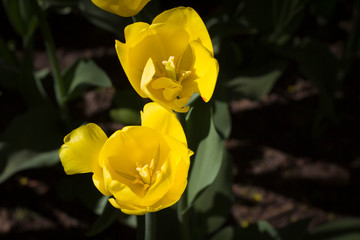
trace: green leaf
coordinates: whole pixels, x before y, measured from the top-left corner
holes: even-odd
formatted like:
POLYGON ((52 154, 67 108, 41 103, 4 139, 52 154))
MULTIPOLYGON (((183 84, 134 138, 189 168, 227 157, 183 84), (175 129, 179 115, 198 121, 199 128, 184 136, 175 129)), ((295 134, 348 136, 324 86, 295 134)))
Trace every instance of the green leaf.
POLYGON ((26 112, 14 118, 11 123, 7 126, 6 130, 0 135, 0 142, 6 143, 8 150, 13 151, 27 149, 37 152, 45 152, 60 147, 62 140, 65 135, 61 128, 60 117, 55 109, 48 105, 32 107, 26 112))
POLYGON ((230 113, 228 108, 228 104, 227 102, 216 99, 214 101, 214 116, 213 114, 214 122, 215 126, 221 136, 225 139, 229 137, 231 132, 231 118, 230 113))
MULTIPOLYGON (((260 232, 260 233, 270 237, 269 239, 273 239, 280 240, 280 237, 276 229, 266 221, 261 221, 257 222, 257 228, 260 232)), ((264 237, 264 239, 267 239, 267 237, 264 237)), ((251 229, 251 227, 248 228, 251 229)))
POLYGON ((274 85, 281 75, 283 71, 280 69, 275 69, 261 75, 247 76, 240 76, 233 79, 229 81, 227 85, 230 90, 239 98, 245 98, 253 100, 260 100, 268 94, 272 89, 274 85))
MULTIPOLYGON (((245 239, 268 240, 279 240, 281 239, 278 233, 275 228, 272 227, 268 222, 264 221, 260 221, 254 224, 253 224, 246 228, 236 227, 229 227, 225 228, 215 235, 211 240, 230 240, 245 239)), ((285 240, 289 240, 287 239, 282 239, 285 240)), ((294 238, 289 238, 292 239, 294 238)))
POLYGON ((86 235, 89 236, 94 236, 102 232, 112 225, 113 223, 123 215, 124 215, 120 210, 115 208, 108 202, 107 203, 104 210, 102 214, 94 223, 89 230, 86 235))
POLYGON ((108 204, 108 200, 109 198, 108 196, 100 195, 102 196, 98 199, 97 203, 93 209, 95 214, 100 215, 102 215, 105 209, 107 204, 108 204))
POLYGON ((304 14, 304 9, 307 1, 301 0, 274 0, 270 1, 266 0, 246 0, 244 5, 243 14, 248 21, 250 26, 257 28, 259 32, 265 35, 267 34, 269 38, 267 39, 271 42, 274 42, 279 44, 283 44, 289 39, 289 35, 293 34, 296 30, 300 24, 304 14))
POLYGON ((100 68, 91 60, 79 60, 67 69, 65 71, 63 75, 64 80, 66 84, 67 94, 69 99, 74 97, 81 92, 81 88, 92 86, 99 87, 108 87, 112 86, 111 81, 105 72, 100 68))
POLYGON ((234 240, 235 238, 235 227, 231 226, 228 226, 220 231, 211 238, 211 240, 234 240))
POLYGON ((4 181, 17 172, 22 171, 28 169, 40 168, 53 166, 59 162, 59 158, 58 149, 47 152, 38 153, 36 152, 24 149, 13 153, 8 157, 8 161, 3 171, 0 176, 0 183, 4 182, 4 181))
POLYGON ((198 198, 193 202, 194 213, 198 216, 190 219, 197 219, 197 222, 192 222, 197 226, 197 230, 208 235, 214 232, 220 228, 226 221, 230 213, 233 201, 233 197, 231 185, 232 185, 232 174, 233 162, 231 156, 225 151, 222 161, 221 167, 218 174, 215 179, 213 183, 200 194, 198 198))
POLYGON ((52 166, 59 161, 58 153, 57 149, 61 146, 61 141, 65 134, 61 130, 61 126, 59 122, 59 117, 56 111, 48 106, 38 106, 30 109, 25 113, 14 118, 14 120, 9 124, 4 132, 0 136, 0 141, 1 145, 0 152, 0 157, 1 165, 5 167, 0 176, 2 182, 4 181, 13 174, 26 169, 52 166))
POLYGON ((101 206, 102 198, 103 196, 94 185, 92 179, 92 174, 78 174, 69 176, 65 176, 57 185, 57 192, 60 198, 65 201, 74 200, 74 199, 79 200, 87 207, 97 214, 100 212, 100 215, 105 205, 101 206), (99 204, 100 201, 100 206, 99 204))
POLYGON ((360 239, 360 218, 350 218, 346 219, 342 219, 327 223, 322 225, 315 228, 310 231, 308 236, 303 239, 312 240, 356 240, 360 239))
POLYGON ((6 15, 7 13, 8 18, 14 29, 19 35, 25 35, 25 34, 27 30, 26 22, 25 22, 21 13, 21 5, 28 1, 14 0, 3 0, 4 9, 6 10, 6 15))
POLYGON ((204 104, 201 99, 196 101, 196 104, 192 107, 187 116, 187 130, 190 147, 195 153, 195 159, 191 162, 192 166, 187 189, 188 193, 187 198, 187 206, 190 206, 199 194, 203 190, 212 183, 218 174, 221 165, 224 149, 224 145, 225 141, 220 137, 215 127, 213 118, 211 113, 210 104, 204 104))
POLYGON ((80 0, 38 0, 39 4, 40 5, 44 8, 52 7, 60 9, 63 8, 72 7, 76 7, 79 1, 80 0))
POLYGON ((116 122, 122 123, 126 125, 138 125, 141 123, 140 118, 140 112, 137 110, 132 109, 128 108, 120 108, 118 109, 111 109, 109 114, 110 114, 111 119, 116 122))
POLYGON ((113 101, 115 108, 110 111, 110 116, 113 121, 119 122, 128 125, 136 125, 140 124, 140 112, 143 108, 144 102, 140 96, 132 89, 123 89, 119 90, 116 90, 113 101))
POLYGON ((143 99, 131 88, 131 89, 126 88, 124 89, 116 90, 113 101, 116 108, 130 108, 132 109, 141 111, 143 107, 144 103, 143 99))
POLYGON ((30 1, 16 0, 3 0, 3 5, 9 20, 14 29, 19 35, 28 37, 32 35, 34 32, 37 26, 37 20, 34 16, 34 14, 30 1))

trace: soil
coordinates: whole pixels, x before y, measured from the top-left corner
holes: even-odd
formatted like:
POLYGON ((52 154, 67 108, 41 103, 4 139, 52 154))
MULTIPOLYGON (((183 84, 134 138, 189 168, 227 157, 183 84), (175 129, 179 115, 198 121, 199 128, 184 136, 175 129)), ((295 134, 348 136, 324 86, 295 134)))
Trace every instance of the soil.
MULTIPOLYGON (((339 218, 354 216, 360 217, 360 195, 358 190, 360 185, 360 155, 358 138, 360 127, 359 91, 353 91, 360 88, 358 81, 348 82, 342 91, 336 94, 335 116, 319 128, 314 128, 318 98, 318 90, 312 82, 298 77, 290 82, 285 79, 277 83, 271 94, 261 101, 239 100, 229 103, 233 127, 227 146, 234 159, 234 177, 233 190, 235 201, 230 216, 232 220, 244 227, 259 220, 266 220, 276 227, 281 227, 300 219, 312 218, 311 227, 339 218)), ((97 218, 79 199, 59 199, 56 186, 64 176, 60 165, 46 170, 42 169, 20 172, 0 185, 1 198, 0 203, 0 239, 86 239, 85 234, 97 218)), ((97 39, 90 40, 78 33, 75 40, 72 36, 55 37, 61 68, 68 66, 78 58, 91 58, 108 73, 114 84, 114 88, 89 91, 73 102, 73 112, 77 118, 97 123, 109 132, 119 129, 122 125, 111 121, 107 113, 111 106, 115 89, 129 87, 113 47, 116 36, 99 31, 87 23, 81 20, 77 23, 84 31, 93 32, 97 39)), ((135 239, 135 230, 119 224, 113 224, 107 231, 95 237, 97 239, 130 239, 135 239)), ((3 130, 13 116, 24 110, 23 105, 17 106, 17 94, 5 93, 0 99, 2 104, 12 102, 15 109, 1 122, 3 130)), ((48 56, 41 45, 35 49, 34 65, 37 70, 49 66, 48 56)), ((64 25, 69 24, 64 16, 54 28, 59 36, 66 31, 64 25)))

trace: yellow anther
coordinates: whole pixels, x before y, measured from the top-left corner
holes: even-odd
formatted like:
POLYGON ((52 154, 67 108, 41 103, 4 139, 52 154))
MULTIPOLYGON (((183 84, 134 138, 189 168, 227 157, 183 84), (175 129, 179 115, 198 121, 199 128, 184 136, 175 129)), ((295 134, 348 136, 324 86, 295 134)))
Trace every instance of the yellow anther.
POLYGON ((182 73, 181 74, 178 81, 180 83, 187 77, 191 74, 191 71, 185 71, 182 73))
POLYGON ((136 164, 137 168, 136 169, 138 172, 142 181, 146 186, 147 183, 147 185, 151 184, 151 175, 150 171, 149 166, 150 165, 146 164, 142 167, 140 163, 138 161, 136 164))

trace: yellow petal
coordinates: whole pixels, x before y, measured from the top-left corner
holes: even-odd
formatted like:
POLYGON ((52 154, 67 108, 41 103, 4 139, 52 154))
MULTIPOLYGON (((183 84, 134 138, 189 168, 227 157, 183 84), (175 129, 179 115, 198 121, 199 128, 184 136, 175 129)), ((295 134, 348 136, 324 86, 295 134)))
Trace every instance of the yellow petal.
POLYGON ((151 33, 147 29, 149 28, 149 24, 141 22, 137 22, 127 26, 124 31, 126 42, 127 43, 123 43, 117 40, 115 42, 115 46, 118 57, 125 72, 129 80, 133 87, 136 91, 141 97, 145 98, 147 97, 145 93, 143 93, 140 87, 140 82, 143 70, 143 66, 138 61, 137 64, 130 64, 130 49, 135 46, 140 42, 147 36, 151 33))
MULTIPOLYGON (((139 95, 144 98, 148 97, 151 98, 148 92, 144 92, 143 84, 144 85, 142 78, 146 76, 143 72, 151 57, 153 66, 157 64, 163 67, 161 63, 163 61, 169 59, 170 55, 174 57, 174 64, 176 65, 188 43, 189 37, 188 33, 184 29, 180 29, 175 25, 156 24, 149 26, 148 24, 139 22, 130 25, 125 28, 125 35, 126 43, 123 43, 116 41, 115 45, 118 57, 131 84, 139 95)), ((150 81, 152 78, 145 78, 150 81)))
POLYGON ((152 58, 149 58, 144 68, 141 79, 140 85, 142 92, 144 92, 145 93, 147 97, 151 98, 152 96, 152 94, 150 90, 149 92, 148 86, 152 80, 154 76, 156 71, 155 68, 152 58))
POLYGON ((119 202, 118 204, 118 200, 113 198, 110 198, 109 201, 114 207, 119 209, 126 214, 131 215, 143 215, 150 212, 155 212, 160 210, 164 208, 164 207, 160 205, 147 207, 129 206, 121 208, 119 202))
POLYGON ((189 34, 190 38, 189 41, 196 41, 204 45, 213 55, 213 48, 211 40, 206 27, 204 23, 198 14, 195 10, 189 7, 178 7, 165 11, 160 14, 153 20, 153 24, 158 23, 162 23, 173 24, 177 26, 181 29, 185 29, 189 34))
POLYGON ((173 185, 170 189, 165 196, 167 197, 162 200, 163 201, 162 205, 173 204, 177 202, 179 200, 183 193, 186 187, 189 167, 189 156, 185 157, 184 155, 183 159, 181 159, 176 167, 176 171, 174 174, 174 178, 173 185))
MULTIPOLYGON (((159 144, 164 144, 164 143, 158 132, 151 128, 136 126, 129 126, 112 134, 101 150, 99 158, 104 162, 109 161, 112 169, 130 176, 134 176, 138 174, 136 170, 136 162, 139 162, 143 166, 151 161, 151 159, 157 155, 159 150, 159 144)), ((160 151, 164 155, 168 150, 164 145, 160 151)))
MULTIPOLYGON (((103 168, 105 185, 106 185, 107 191, 111 192, 116 198, 128 199, 129 196, 132 202, 139 202, 142 197, 143 199, 146 190, 143 184, 136 184, 136 179, 140 177, 138 170, 139 166, 150 166, 152 161, 154 161, 153 172, 155 173, 160 170, 158 166, 162 166, 169 152, 169 148, 164 140, 158 131, 152 128, 136 126, 132 126, 116 132, 110 137, 103 147, 100 153, 100 160, 104 162, 103 168), (123 191, 131 191, 132 195, 123 196, 123 191), (121 188, 117 183, 126 185, 128 189, 121 188), (135 196, 139 198, 137 201, 135 196)), ((151 198, 147 197, 148 203, 154 202, 158 199, 151 200, 151 198)))
POLYGON ((93 123, 89 123, 74 130, 70 133, 64 138, 64 143, 61 147, 59 153, 60 159, 66 173, 71 174, 94 172, 99 166, 98 157, 101 149, 107 139, 106 134, 102 131, 100 127, 93 123))
POLYGON ((153 80, 153 78, 150 79, 151 73, 150 69, 153 69, 153 64, 150 58, 146 65, 143 76, 141 83, 141 87, 144 93, 147 94, 147 97, 160 104, 164 108, 170 110, 172 109, 177 112, 187 112, 189 109, 189 107, 184 107, 190 98, 191 97, 187 97, 179 99, 178 98, 172 99, 173 96, 181 93, 182 86, 178 86, 174 89, 170 89, 160 88, 160 86, 164 86, 163 83, 168 81, 168 78, 160 78, 153 80), (154 88, 152 83, 155 83, 154 88))
POLYGON ((176 98, 173 102, 174 106, 172 107, 175 111, 179 112, 184 113, 188 111, 190 107, 189 106, 185 107, 184 107, 188 102, 190 98, 190 97, 193 94, 189 95, 189 97, 185 97, 177 99, 176 98))
POLYGON ((181 125, 175 114, 171 111, 163 107, 159 104, 155 102, 152 102, 145 105, 142 113, 141 114, 142 126, 143 126, 155 129, 162 134, 170 136, 179 141, 186 144, 187 143, 185 134, 181 125))
POLYGON ((92 179, 95 186, 103 195, 110 196, 112 195, 107 189, 105 185, 103 174, 103 169, 101 168, 95 168, 94 175, 93 173, 92 179))
MULTIPOLYGON (((192 42, 190 45, 191 47, 194 60, 193 64, 192 69, 193 74, 184 80, 182 84, 183 90, 181 97, 183 96, 187 96, 195 91, 201 95, 205 102, 208 102, 211 98, 214 91, 218 75, 219 67, 217 60, 213 58, 210 52, 200 44, 196 42, 192 42)), ((186 59, 191 57, 185 57, 186 59)))
POLYGON ((151 33, 147 31, 150 25, 148 23, 142 22, 136 22, 132 24, 126 26, 124 30, 124 36, 126 40, 126 45, 127 43, 130 47, 134 46, 144 39, 144 37, 148 36, 151 33))
POLYGON ((182 89, 182 86, 178 83, 171 79, 166 77, 162 77, 153 81, 151 87, 155 89, 161 89, 162 91, 163 97, 168 101, 172 101, 177 98, 177 97, 180 93, 182 89))
POLYGON ((92 0, 92 2, 100 8, 107 11, 118 15, 124 17, 128 17, 136 15, 137 13, 143 9, 143 7, 151 0, 92 0))

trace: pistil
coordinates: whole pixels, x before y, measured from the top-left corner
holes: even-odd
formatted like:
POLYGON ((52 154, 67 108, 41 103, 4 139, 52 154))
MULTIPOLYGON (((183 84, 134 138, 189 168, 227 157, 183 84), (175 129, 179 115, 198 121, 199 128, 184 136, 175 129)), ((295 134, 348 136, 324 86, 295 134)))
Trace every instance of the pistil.
POLYGON ((135 181, 135 183, 138 183, 143 184, 145 189, 146 189, 151 185, 154 180, 153 177, 154 163, 154 159, 152 159, 149 167, 149 164, 145 164, 143 167, 140 162, 136 162, 136 170, 138 173, 138 175, 135 181))
POLYGON ((166 61, 162 61, 162 65, 163 64, 165 69, 166 77, 170 78, 175 81, 177 80, 176 75, 174 60, 174 56, 170 56, 168 60, 166 61))

